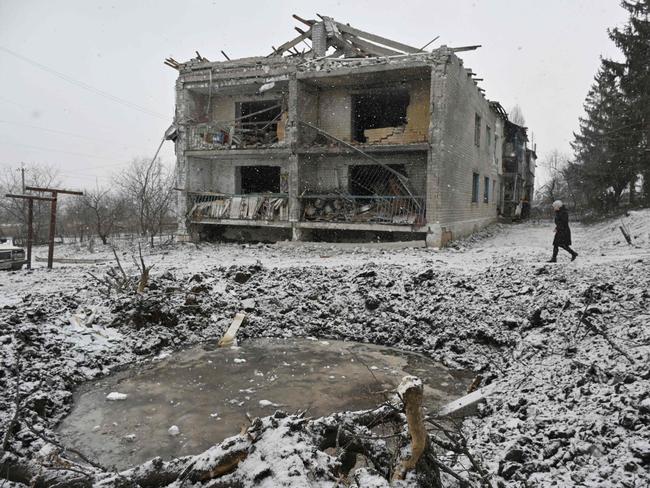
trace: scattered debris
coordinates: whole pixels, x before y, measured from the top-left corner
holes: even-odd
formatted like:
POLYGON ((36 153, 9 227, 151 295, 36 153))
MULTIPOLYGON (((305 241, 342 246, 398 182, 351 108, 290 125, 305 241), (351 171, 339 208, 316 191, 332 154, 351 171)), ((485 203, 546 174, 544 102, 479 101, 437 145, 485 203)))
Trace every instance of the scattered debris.
POLYGON ((127 399, 128 395, 123 393, 115 392, 111 392, 106 396, 106 400, 111 401, 123 401, 127 399))

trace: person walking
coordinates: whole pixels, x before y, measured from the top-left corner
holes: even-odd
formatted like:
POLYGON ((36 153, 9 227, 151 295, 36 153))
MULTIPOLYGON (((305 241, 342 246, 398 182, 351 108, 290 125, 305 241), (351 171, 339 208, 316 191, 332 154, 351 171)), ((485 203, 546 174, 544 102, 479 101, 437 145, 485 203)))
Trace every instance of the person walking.
POLYGON ((571 237, 571 233, 569 225, 569 221, 568 212, 561 200, 555 200, 552 205, 555 212, 555 236, 553 242, 553 254, 549 262, 557 262, 557 257, 560 247, 571 254, 571 261, 574 261, 578 257, 578 253, 571 249, 570 245, 572 244, 571 237))

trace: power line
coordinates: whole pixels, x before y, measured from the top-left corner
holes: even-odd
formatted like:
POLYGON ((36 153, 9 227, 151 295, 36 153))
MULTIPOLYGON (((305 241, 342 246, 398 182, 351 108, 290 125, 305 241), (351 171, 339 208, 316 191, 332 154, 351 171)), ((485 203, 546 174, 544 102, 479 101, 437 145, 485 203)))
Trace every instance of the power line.
MULTIPOLYGON (((3 120, 0 120, 0 124, 1 123, 18 126, 40 130, 57 134, 65 135, 78 138, 96 142, 109 143, 113 144, 115 142, 110 140, 90 137, 83 135, 78 134, 65 131, 27 124, 19 122, 3 120)), ((119 146, 125 148, 129 148, 134 149, 134 146, 119 146)))
POLYGON ((11 50, 3 46, 0 46, 0 50, 1 50, 11 55, 60 78, 74 85, 84 89, 115 102, 155 117, 167 120, 169 118, 145 107, 126 100, 94 87, 88 84, 73 78, 65 74, 51 68, 11 50))
POLYGON ((105 156, 92 155, 57 149, 47 148, 40 146, 32 145, 17 143, 9 141, 5 141, 2 143, 7 143, 11 145, 24 147, 37 150, 51 152, 55 152, 73 155, 92 158, 106 159, 112 159, 114 158, 103 157, 105 156))

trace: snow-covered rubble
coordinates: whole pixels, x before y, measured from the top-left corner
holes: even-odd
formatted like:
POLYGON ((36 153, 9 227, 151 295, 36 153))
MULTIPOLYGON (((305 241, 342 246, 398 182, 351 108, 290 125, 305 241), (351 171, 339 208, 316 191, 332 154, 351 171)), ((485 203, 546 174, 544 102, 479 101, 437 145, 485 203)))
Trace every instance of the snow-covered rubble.
MULTIPOLYGON (((249 337, 312 337, 370 342, 420 352, 451 367, 473 369, 481 378, 480 387, 498 381, 499 387, 475 417, 466 419, 463 428, 470 448, 490 471, 495 482, 508 486, 649 486, 650 475, 650 212, 644 211, 626 218, 637 247, 631 248, 616 233, 618 222, 606 222, 593 227, 575 226, 576 248, 581 255, 576 263, 547 264, 549 224, 524 224, 457 244, 457 249, 435 252, 424 249, 349 251, 337 256, 335 250, 229 246, 179 247, 148 258, 157 262, 148 291, 141 296, 129 295, 105 297, 85 274, 88 269, 100 274, 106 265, 60 267, 49 274, 42 270, 9 274, 0 291, 3 295, 14 277, 16 285, 0 304, 0 422, 3 440, 8 426, 12 428, 3 460, 12 455, 35 460, 48 439, 57 440, 52 428, 69 410, 75 385, 136 361, 148 361, 167 350, 221 337, 236 313, 246 309, 249 321, 237 332, 240 345, 249 337), (18 422, 12 422, 16 405, 16 384, 20 389, 18 422), (205 259, 212 252, 218 259, 205 259)), ((238 467, 244 486, 295 486, 278 471, 272 485, 266 475, 255 482, 252 456, 238 467)), ((317 476, 330 461, 325 457, 314 460, 313 486, 333 486, 317 476)), ((385 486, 364 467, 355 477, 360 486, 385 486)), ((279 429, 272 443, 288 450, 279 429)), ((288 435, 286 443, 299 442, 288 435)))

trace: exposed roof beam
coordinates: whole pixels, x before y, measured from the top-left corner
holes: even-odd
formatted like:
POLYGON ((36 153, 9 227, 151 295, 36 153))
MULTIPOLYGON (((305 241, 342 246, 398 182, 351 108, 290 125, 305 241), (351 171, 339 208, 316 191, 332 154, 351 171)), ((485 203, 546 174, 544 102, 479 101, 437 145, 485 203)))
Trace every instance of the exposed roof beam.
POLYGON ((348 34, 344 34, 343 37, 354 45, 358 46, 370 54, 377 56, 385 56, 398 55, 402 53, 396 51, 376 45, 352 35, 348 34))
POLYGON ((316 23, 316 21, 314 20, 304 19, 299 16, 295 14, 292 14, 292 17, 297 20, 301 22, 306 25, 311 27, 312 25, 316 23))
POLYGON ((289 49, 293 47, 311 35, 311 29, 310 29, 299 36, 287 42, 275 49, 273 53, 269 55, 269 57, 275 55, 280 55, 289 49))
POLYGON ((343 38, 340 34, 336 34, 329 38, 330 44, 338 50, 343 50, 344 54, 349 57, 360 57, 371 53, 367 53, 359 47, 351 44, 348 40, 343 38))
POLYGON ((471 45, 473 46, 468 46, 454 47, 448 48, 452 51, 455 52, 470 51, 475 50, 483 46, 479 45, 471 45))
POLYGON ((410 46, 366 32, 360 30, 350 26, 334 21, 336 25, 341 31, 358 36, 363 38, 403 52, 410 53, 417 53, 422 51, 420 49, 410 46))

